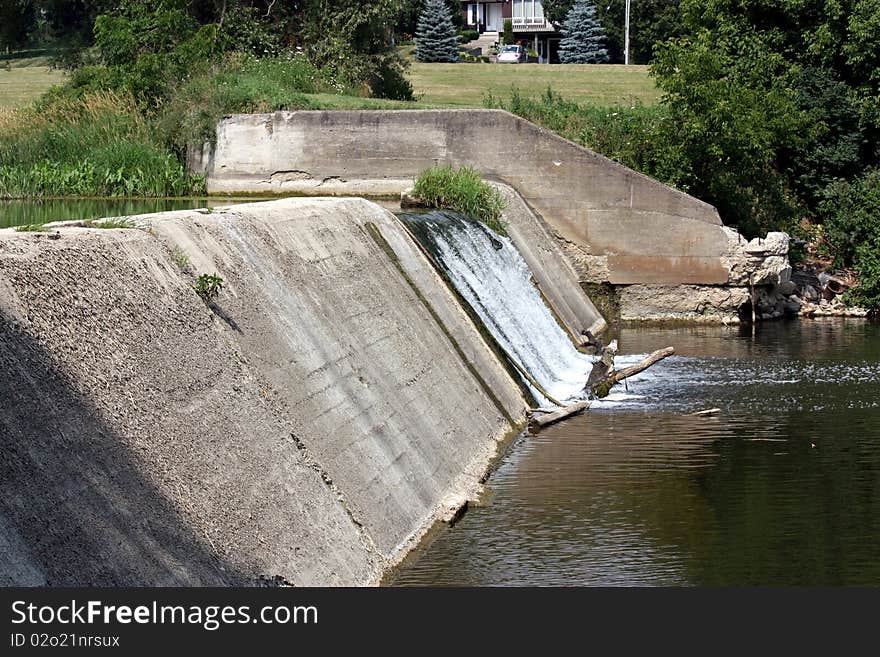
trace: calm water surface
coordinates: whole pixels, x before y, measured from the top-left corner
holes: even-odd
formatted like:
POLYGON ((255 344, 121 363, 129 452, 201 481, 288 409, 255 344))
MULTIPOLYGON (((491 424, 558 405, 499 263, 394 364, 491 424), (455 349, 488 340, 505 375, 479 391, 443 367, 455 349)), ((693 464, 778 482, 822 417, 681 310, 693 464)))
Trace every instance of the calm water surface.
POLYGON ((222 197, 210 198, 160 198, 144 199, 122 198, 73 198, 34 200, 0 200, 0 228, 31 224, 40 224, 53 221, 82 220, 179 210, 221 206, 244 202, 259 200, 255 198, 237 199, 222 197))
POLYGON ((471 509, 455 527, 442 530, 437 539, 396 573, 395 585, 625 585, 880 584, 880 325, 859 320, 820 320, 761 325, 754 336, 743 328, 625 328, 620 337, 622 353, 644 353, 672 344, 679 354, 644 373, 615 401, 600 404, 581 417, 520 440, 490 480, 484 505, 471 509), (724 412, 714 417, 688 417, 683 414, 716 406, 724 412))

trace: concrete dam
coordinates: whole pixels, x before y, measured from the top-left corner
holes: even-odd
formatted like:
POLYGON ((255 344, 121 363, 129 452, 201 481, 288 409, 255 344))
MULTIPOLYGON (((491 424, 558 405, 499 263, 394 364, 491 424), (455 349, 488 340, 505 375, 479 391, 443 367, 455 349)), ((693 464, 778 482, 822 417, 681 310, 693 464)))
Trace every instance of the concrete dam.
POLYGON ((130 230, 59 222, 43 232, 0 231, 0 580, 4 585, 365 585, 377 583, 440 519, 449 519, 480 493, 483 478, 505 440, 522 432, 530 404, 544 401, 511 364, 515 360, 553 393, 571 397, 592 365, 578 349, 607 324, 582 287, 593 279, 647 289, 653 284, 719 286, 752 274, 754 262, 730 257, 730 237, 713 208, 501 112, 304 112, 227 118, 218 127, 217 145, 192 154, 190 165, 205 170, 210 191, 301 193, 314 196, 133 217, 130 230), (478 226, 447 218, 416 240, 420 229, 370 201, 330 195, 398 195, 422 168, 440 162, 471 164, 490 176, 506 200, 507 238, 492 237, 478 226), (196 283, 201 275, 218 275, 224 286, 216 299, 198 295, 196 283))
MULTIPOLYGON (((0 576, 4 584, 189 585, 284 583, 299 585, 373 584, 418 541, 431 525, 475 497, 500 443, 523 429, 529 391, 504 364, 401 222, 391 212, 363 199, 293 198, 208 211, 183 211, 133 217, 137 229, 111 229, 60 224, 47 233, 0 230, 0 469, 0 576), (215 272, 224 282, 222 294, 208 303, 194 291, 195 276, 215 272)), ((604 324, 569 272, 541 270, 539 258, 528 256, 544 296, 568 319, 556 329, 563 340, 604 324)), ((505 215, 514 235, 537 231, 537 218, 514 204, 505 215)), ((552 256, 555 243, 537 240, 532 247, 552 256)))

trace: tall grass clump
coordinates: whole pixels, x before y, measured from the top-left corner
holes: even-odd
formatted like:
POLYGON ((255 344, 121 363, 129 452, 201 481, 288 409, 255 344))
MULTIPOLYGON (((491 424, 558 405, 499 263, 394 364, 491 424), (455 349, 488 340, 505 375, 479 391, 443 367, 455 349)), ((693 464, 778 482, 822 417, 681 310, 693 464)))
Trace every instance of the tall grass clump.
POLYGON ((478 172, 469 167, 435 166, 427 169, 420 174, 414 185, 413 193, 430 206, 456 211, 481 221, 493 230, 502 235, 506 235, 506 227, 502 221, 501 216, 506 204, 500 192, 484 181, 478 172))
POLYGON ((203 180, 188 174, 180 160, 157 139, 151 126, 139 111, 130 95, 104 91, 84 94, 78 97, 52 93, 30 107, 0 114, 0 197, 85 196, 177 196, 203 192, 203 180))

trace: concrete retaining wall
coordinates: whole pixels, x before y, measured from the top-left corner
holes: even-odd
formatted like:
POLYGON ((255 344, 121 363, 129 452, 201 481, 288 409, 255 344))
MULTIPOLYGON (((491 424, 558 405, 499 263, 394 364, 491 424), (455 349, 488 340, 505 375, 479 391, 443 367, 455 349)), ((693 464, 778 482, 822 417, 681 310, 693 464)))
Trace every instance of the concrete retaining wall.
POLYGON ((210 193, 277 193, 334 187, 340 180, 387 180, 393 190, 396 181, 410 180, 425 168, 436 163, 469 164, 489 176, 513 186, 553 230, 576 249, 569 255, 580 267, 583 280, 621 284, 727 284, 729 272, 724 260, 728 245, 717 211, 710 205, 668 187, 502 110, 404 110, 400 111, 316 111, 230 116, 217 125, 217 146, 191 157, 190 166, 205 172, 210 193))
POLYGON ((0 560, 0 582, 7 584, 250 584, 263 578, 297 585, 373 583, 449 505, 473 495, 499 441, 524 419, 525 400, 426 260, 388 212, 365 200, 288 199, 204 213, 185 211, 137 218, 148 230, 63 228, 53 240, 43 234, 0 231, 0 560), (220 298, 210 308, 191 289, 196 274, 217 272, 226 283, 220 298))

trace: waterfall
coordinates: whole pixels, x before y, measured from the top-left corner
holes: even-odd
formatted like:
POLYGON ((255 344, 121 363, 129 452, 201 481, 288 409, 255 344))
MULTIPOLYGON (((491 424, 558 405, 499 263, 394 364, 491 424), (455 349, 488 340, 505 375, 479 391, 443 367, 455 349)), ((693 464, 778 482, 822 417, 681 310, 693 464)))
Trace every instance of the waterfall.
MULTIPOLYGON (((404 214, 400 217, 435 260, 457 291, 476 313, 501 347, 539 383, 548 394, 561 401, 579 396, 591 371, 593 359, 579 352, 553 315, 533 281, 529 268, 509 238, 498 235, 481 223, 464 215, 445 211, 433 211, 425 213, 404 214)), ((550 403, 524 379, 538 401, 543 404, 550 403)))

